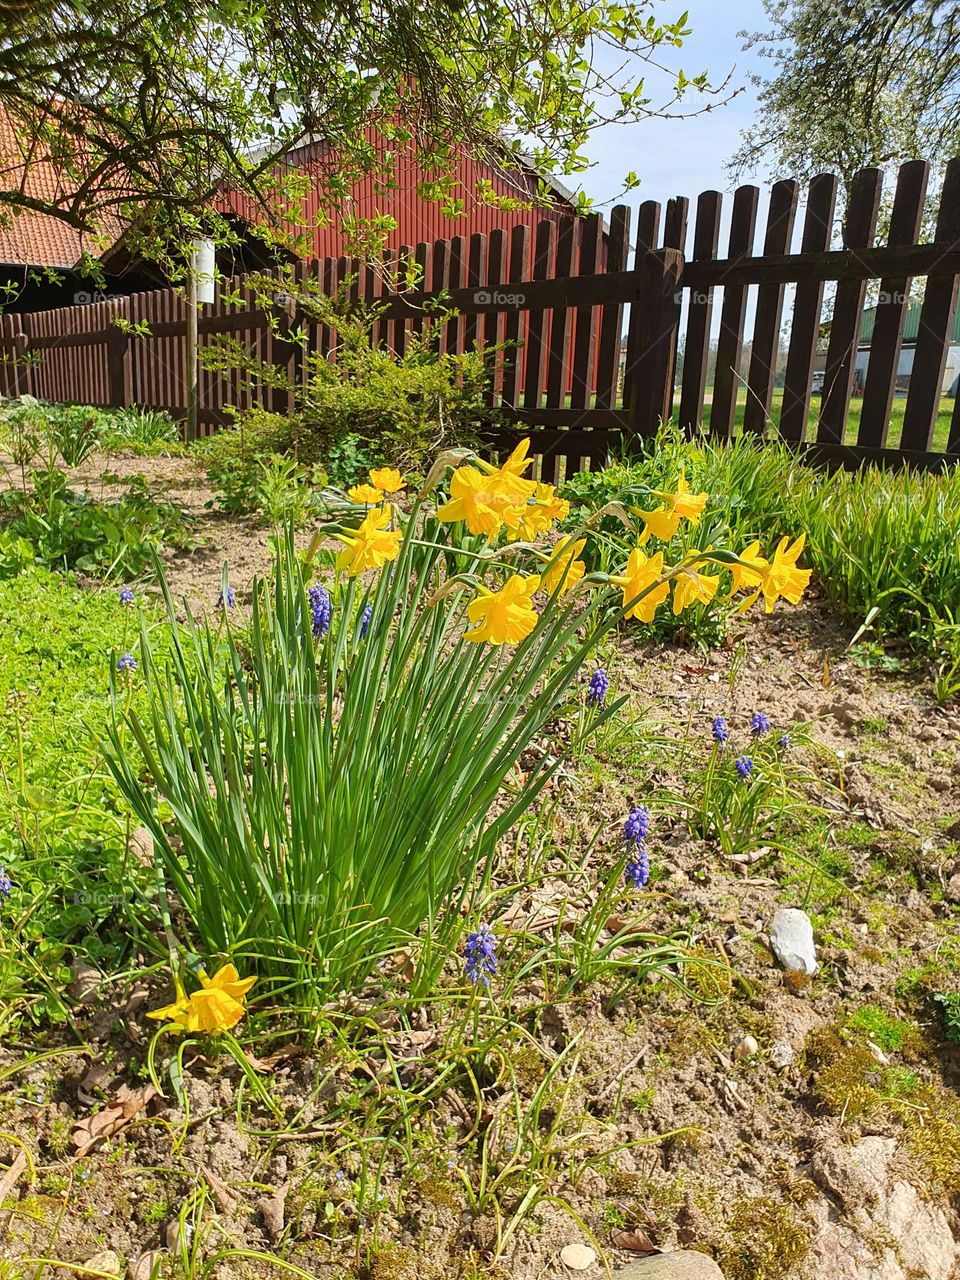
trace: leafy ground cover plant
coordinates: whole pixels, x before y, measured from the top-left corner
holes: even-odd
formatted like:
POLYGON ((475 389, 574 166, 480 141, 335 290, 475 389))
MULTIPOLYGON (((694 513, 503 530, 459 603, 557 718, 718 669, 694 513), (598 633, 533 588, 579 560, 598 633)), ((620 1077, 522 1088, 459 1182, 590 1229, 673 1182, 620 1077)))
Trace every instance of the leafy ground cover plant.
POLYGON ((166 545, 190 546, 188 522, 172 504, 154 499, 145 480, 138 478, 128 482, 126 493, 116 500, 98 500, 85 489, 70 482, 64 468, 78 468, 100 443, 97 411, 68 406, 52 409, 26 397, 4 415, 3 422, 12 456, 12 467, 4 464, 9 487, 0 492, 0 572, 10 574, 31 561, 47 567, 131 579, 150 573, 158 552, 166 545))
MULTIPOLYGON (((705 591, 706 564, 737 572, 737 587, 798 600, 807 576, 780 555, 744 564, 724 549, 695 550, 673 564, 637 545, 618 574, 590 573, 579 557, 589 531, 548 548, 541 539, 567 510, 551 487, 523 478, 528 465, 526 441, 500 468, 459 451, 441 455, 403 517, 387 499, 405 488, 399 471, 373 469, 368 484, 352 491, 354 520, 321 525, 305 560, 296 556, 290 533, 280 544, 273 582, 256 585, 249 623, 240 624, 225 587, 221 618, 178 623, 168 594, 172 662, 157 662, 146 630, 140 640, 140 672, 150 695, 149 717, 127 709, 118 683, 110 732, 109 767, 138 818, 153 832, 165 877, 182 909, 192 946, 255 963, 274 992, 288 987, 292 1001, 306 1009, 360 983, 398 952, 410 952, 414 991, 427 992, 459 939, 465 910, 486 881, 498 841, 536 801, 561 762, 547 755, 515 781, 516 764, 556 712, 598 641, 626 614, 650 620, 669 596, 679 612, 705 591), (332 578, 313 579, 330 553, 321 549, 326 538, 338 543, 332 578), (123 747, 129 734, 139 748, 132 763, 123 747)), ((679 521, 686 498, 682 485, 664 504, 679 521)), ((616 709, 614 702, 590 718, 591 733, 616 709)))

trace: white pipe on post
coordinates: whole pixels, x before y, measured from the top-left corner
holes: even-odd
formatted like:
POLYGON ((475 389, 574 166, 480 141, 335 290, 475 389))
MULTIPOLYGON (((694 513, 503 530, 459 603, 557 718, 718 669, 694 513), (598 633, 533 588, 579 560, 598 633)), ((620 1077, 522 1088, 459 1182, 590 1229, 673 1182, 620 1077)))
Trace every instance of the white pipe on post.
POLYGON ((187 402, 186 440, 193 441, 198 437, 199 397, 199 371, 198 366, 199 352, 198 305, 213 303, 215 296, 215 244, 212 240, 197 238, 191 244, 188 266, 187 311, 186 324, 187 402))

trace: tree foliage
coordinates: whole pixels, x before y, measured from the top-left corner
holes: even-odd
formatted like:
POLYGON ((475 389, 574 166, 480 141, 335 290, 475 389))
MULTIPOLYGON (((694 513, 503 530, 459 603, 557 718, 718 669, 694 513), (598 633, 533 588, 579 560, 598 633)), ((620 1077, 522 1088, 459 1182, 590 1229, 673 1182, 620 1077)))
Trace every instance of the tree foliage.
POLYGON ((942 161, 960 152, 960 3, 942 0, 763 0, 774 30, 752 36, 752 43, 772 64, 772 75, 755 77, 760 88, 758 122, 746 133, 731 166, 738 173, 751 173, 765 160, 781 175, 807 177, 825 169, 837 169, 847 182, 863 166, 887 167, 916 157, 942 161))
POLYGON ((583 169, 583 143, 600 122, 638 120, 696 92, 709 92, 705 79, 669 71, 667 92, 658 84, 656 107, 644 73, 663 73, 662 54, 682 44, 687 16, 658 23, 650 0, 328 0, 50 0, 0 0, 0 125, 6 124, 6 163, 0 166, 0 215, 36 208, 80 230, 97 230, 114 215, 139 222, 145 239, 198 229, 198 210, 226 185, 253 198, 264 212, 303 196, 303 175, 279 162, 307 140, 316 141, 327 210, 345 204, 353 180, 367 173, 387 182, 397 153, 412 150, 434 198, 456 202, 446 179, 452 150, 464 145, 483 160, 526 151, 542 171, 583 169), (55 177, 42 191, 21 181, 24 161, 47 164, 55 177))

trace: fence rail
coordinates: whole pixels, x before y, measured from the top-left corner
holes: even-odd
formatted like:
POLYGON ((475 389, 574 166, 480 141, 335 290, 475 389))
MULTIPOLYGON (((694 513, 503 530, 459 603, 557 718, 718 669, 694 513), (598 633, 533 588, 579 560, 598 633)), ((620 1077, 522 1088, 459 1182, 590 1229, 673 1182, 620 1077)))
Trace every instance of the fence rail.
MULTIPOLYGON (((298 268, 331 296, 349 282, 352 301, 379 307, 374 337, 400 355, 414 333, 428 333, 439 352, 485 351, 488 362, 491 447, 505 447, 521 429, 531 431, 544 478, 605 459, 672 417, 684 428, 726 440, 737 430, 775 433, 829 465, 854 465, 868 458, 889 465, 938 466, 960 461, 960 397, 944 432, 941 390, 952 345, 960 268, 960 158, 946 165, 931 242, 919 244, 930 171, 922 160, 903 165, 896 178, 886 243, 876 244, 884 175, 864 169, 852 182, 838 249, 834 247, 839 181, 820 174, 803 194, 795 181, 774 184, 758 249, 759 188, 744 185, 734 193, 725 244, 720 248, 725 198, 712 190, 699 195, 692 219, 686 198, 641 204, 631 236, 631 210, 613 209, 606 237, 598 216, 405 247, 380 271, 353 259, 328 259, 298 268), (891 439, 895 397, 902 388, 903 336, 911 286, 922 278, 925 282, 899 441, 891 439), (869 282, 879 283, 868 356, 859 343, 869 282), (391 293, 388 283, 403 260, 418 265, 419 287, 391 293), (860 422, 853 439, 849 425, 855 377, 864 374, 860 422), (430 313, 439 294, 456 312, 447 319, 430 313), (815 399, 814 371, 819 362, 823 392, 815 399), (682 350, 682 375, 675 389, 677 357, 682 350)), ((108 406, 139 405, 184 414, 186 401, 186 322, 184 301, 169 289, 86 306, 0 317, 0 392, 108 406), (127 336, 117 319, 142 327, 150 336, 127 336)), ((298 378, 298 351, 241 280, 227 281, 216 301, 198 319, 201 346, 224 334, 240 339, 253 357, 298 378)), ((288 408, 288 393, 235 372, 201 372, 201 428, 207 432, 224 423, 229 406, 288 408)), ((311 349, 336 359, 336 331, 294 315, 289 324, 305 324, 311 349)))

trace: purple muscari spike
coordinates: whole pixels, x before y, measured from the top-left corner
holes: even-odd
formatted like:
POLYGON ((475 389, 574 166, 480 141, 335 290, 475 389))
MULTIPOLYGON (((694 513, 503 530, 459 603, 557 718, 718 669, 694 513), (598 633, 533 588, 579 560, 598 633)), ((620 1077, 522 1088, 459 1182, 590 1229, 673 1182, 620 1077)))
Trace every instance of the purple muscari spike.
POLYGON ((364 608, 361 615, 359 629, 359 638, 362 639, 366 636, 372 617, 373 612, 371 603, 367 603, 364 608))
POLYGON ((780 750, 785 752, 791 747, 791 739, 789 733, 785 732, 778 737, 777 745, 780 750))
POLYGON ((726 720, 723 716, 717 715, 712 720, 712 735, 715 741, 721 748, 725 748, 729 735, 729 728, 726 720))
POLYGON ((125 653, 119 659, 117 663, 117 672, 134 672, 137 668, 137 661, 131 653, 125 653))
POLYGON ((759 738, 768 732, 771 727, 771 722, 768 716, 764 713, 758 711, 753 714, 750 729, 753 736, 759 738))
POLYGON ((132 605, 135 600, 135 594, 132 588, 128 586, 124 586, 119 593, 119 600, 122 605, 132 605))
POLYGON ((312 615, 312 626, 314 638, 323 637, 329 630, 332 611, 332 606, 328 593, 322 586, 314 585, 309 588, 308 597, 312 615))
POLYGON ((649 830, 650 816, 649 809, 645 806, 633 807, 624 825, 623 832, 624 840, 628 843, 634 843, 640 847, 649 830))
POLYGON ((4 869, 0 867, 0 898, 5 898, 10 896, 12 888, 12 882, 8 872, 4 869))
POLYGON ((638 843, 635 851, 627 862, 625 868, 625 878, 638 889, 642 888, 648 883, 650 871, 649 855, 647 849, 642 843, 638 843))
POLYGON ((235 592, 233 587, 228 585, 226 588, 226 593, 222 590, 218 593, 217 604, 217 608, 231 608, 235 607, 235 592))
POLYGON ((587 699, 588 704, 598 707, 602 704, 609 689, 609 681, 605 668, 600 667, 592 675, 589 684, 587 699))
POLYGON ((497 941, 496 937, 488 925, 482 924, 468 936, 465 946, 465 965, 467 977, 475 984, 479 979, 488 988, 490 976, 497 973, 497 962, 495 952, 497 941))
POLYGON ((749 781, 754 768, 754 764, 752 759, 746 756, 741 756, 736 760, 735 765, 736 771, 742 781, 749 781))

